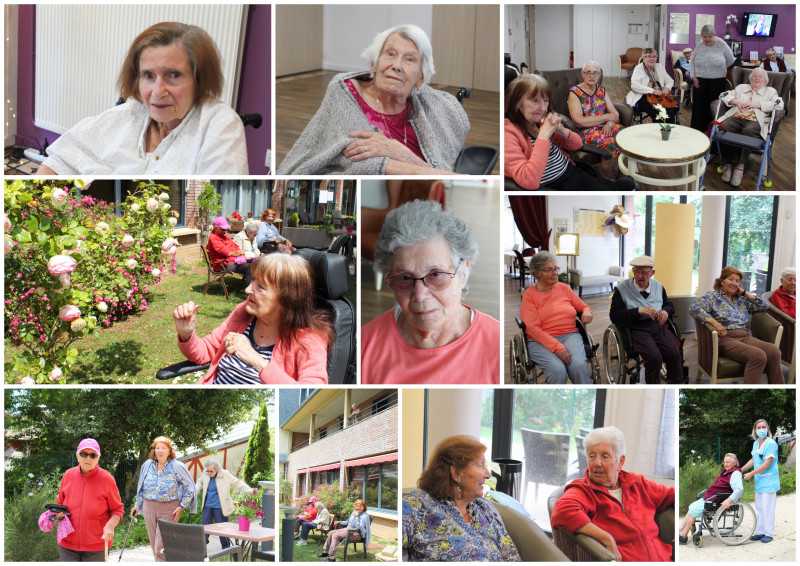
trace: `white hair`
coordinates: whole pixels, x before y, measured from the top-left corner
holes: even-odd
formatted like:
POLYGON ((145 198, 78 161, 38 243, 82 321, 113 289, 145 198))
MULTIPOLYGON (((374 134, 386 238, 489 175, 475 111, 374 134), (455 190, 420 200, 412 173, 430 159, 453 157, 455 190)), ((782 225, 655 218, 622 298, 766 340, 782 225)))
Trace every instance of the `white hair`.
POLYGON ((604 443, 611 445, 617 462, 626 454, 626 444, 624 436, 621 430, 614 426, 607 427, 597 428, 589 432, 584 439, 584 445, 587 457, 591 447, 604 443))
POLYGON ((781 271, 780 276, 781 279, 788 275, 792 275, 796 276, 796 268, 794 267, 786 267, 781 271))
POLYGON ((221 467, 218 461, 212 458, 210 458, 205 462, 205 466, 206 468, 213 467, 218 471, 222 468, 221 467))
POLYGON ((765 82, 766 80, 767 82, 769 78, 766 70, 761 68, 757 68, 753 70, 751 74, 751 79, 757 72, 762 73, 763 73, 765 82))
POLYGON ((587 67, 590 66, 594 66, 598 68, 598 70, 602 71, 600 64, 597 61, 593 60, 589 60, 584 63, 584 64, 581 70, 583 72, 585 72, 587 67))
POLYGON ((716 36, 716 31, 713 25, 709 24, 702 26, 701 32, 701 36, 707 36, 709 35, 716 36))
POLYGON ((372 43, 363 51, 361 55, 370 64, 370 68, 377 67, 379 59, 386 41, 392 34, 397 34, 407 40, 413 42, 420 53, 421 59, 421 66, 424 82, 426 84, 430 83, 431 78, 435 73, 435 69, 431 43, 426 33, 418 26, 411 24, 404 24, 390 28, 378 33, 373 39, 372 43))

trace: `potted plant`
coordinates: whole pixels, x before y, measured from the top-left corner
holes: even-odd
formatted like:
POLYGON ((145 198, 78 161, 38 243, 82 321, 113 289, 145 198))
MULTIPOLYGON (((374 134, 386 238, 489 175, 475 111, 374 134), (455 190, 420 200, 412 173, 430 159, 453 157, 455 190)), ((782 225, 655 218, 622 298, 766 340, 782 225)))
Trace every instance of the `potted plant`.
POLYGON ((659 104, 656 104, 652 106, 657 112, 656 120, 661 122, 660 127, 662 140, 666 141, 669 139, 670 133, 674 126, 666 123, 666 121, 669 117, 667 112, 665 108, 659 104))
POLYGON ((239 531, 249 531, 251 521, 261 520, 264 516, 262 507, 258 503, 261 494, 260 492, 256 495, 249 495, 237 492, 232 495, 234 502, 234 511, 238 518, 239 531))
POLYGON ((238 211, 234 210, 231 214, 229 218, 229 222, 231 225, 231 232, 237 232, 243 230, 244 226, 243 219, 241 215, 238 211))
POLYGON ((290 227, 297 227, 299 224, 299 216, 297 212, 292 212, 289 216, 287 220, 287 226, 290 227))

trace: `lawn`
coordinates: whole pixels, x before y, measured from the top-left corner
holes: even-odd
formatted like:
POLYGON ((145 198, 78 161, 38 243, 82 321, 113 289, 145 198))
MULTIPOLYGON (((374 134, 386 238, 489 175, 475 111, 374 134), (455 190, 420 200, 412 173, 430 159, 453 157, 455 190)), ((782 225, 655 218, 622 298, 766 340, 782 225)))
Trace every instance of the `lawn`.
MULTIPOLYGON (((324 537, 320 539, 315 530, 308 538, 308 544, 305 546, 297 546, 295 541, 293 548, 292 562, 312 562, 326 563, 326 559, 317 557, 317 554, 321 553, 325 541, 324 537)), ((367 561, 377 561, 376 557, 388 544, 397 545, 397 541, 392 541, 384 540, 372 535, 370 538, 370 543, 367 549, 367 561)), ((358 551, 354 553, 352 542, 348 548, 348 562, 353 562, 364 561, 363 554, 363 548, 361 543, 357 544, 358 551)), ((342 561, 343 555, 343 543, 336 552, 337 562, 342 561)), ((275 544, 280 545, 279 539, 275 544)))
MULTIPOLYGON (((147 298, 148 310, 131 316, 109 328, 101 330, 98 337, 85 337, 74 344, 79 350, 79 361, 69 377, 71 382, 88 383, 114 383, 139 384, 162 383, 155 379, 155 371, 185 359, 178 348, 172 312, 180 304, 190 301, 200 304, 196 332, 201 337, 209 333, 223 322, 237 304, 245 299, 243 279, 237 275, 225 278, 230 298, 226 300, 221 284, 213 283, 209 286, 207 295, 202 295, 208 278, 205 264, 199 263, 179 264, 176 274, 163 277, 160 285, 151 288, 147 298)), ((12 354, 22 350, 6 341, 4 358, 6 362, 12 361, 12 354)), ((351 289, 347 296, 355 303, 354 277, 351 277, 351 289)))

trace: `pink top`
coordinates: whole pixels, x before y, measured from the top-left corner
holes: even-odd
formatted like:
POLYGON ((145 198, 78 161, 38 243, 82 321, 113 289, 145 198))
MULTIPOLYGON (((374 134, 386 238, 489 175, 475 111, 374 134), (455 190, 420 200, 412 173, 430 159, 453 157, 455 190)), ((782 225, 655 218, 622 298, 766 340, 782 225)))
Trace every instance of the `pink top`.
POLYGON ((499 345, 500 327, 498 320, 471 308, 475 318, 465 333, 450 344, 435 349, 419 349, 408 344, 402 337, 397 327, 394 310, 387 311, 362 327, 361 372, 361 382, 365 384, 499 384, 500 349, 499 345))
POLYGON ((551 143, 559 147, 569 159, 567 152, 579 149, 583 146, 583 142, 577 133, 571 131, 568 139, 554 132, 550 140, 539 140, 533 145, 527 132, 506 118, 504 124, 504 175, 511 178, 524 189, 533 190, 539 189, 546 166, 551 143))
POLYGON ((397 114, 383 114, 371 108, 359 93, 351 78, 344 83, 370 123, 384 133, 388 138, 393 139, 405 144, 410 150, 422 160, 426 161, 421 151, 416 133, 409 121, 411 110, 411 99, 409 98, 405 110, 397 114))
POLYGON ((575 320, 576 313, 591 309, 573 292, 568 285, 559 282, 551 292, 541 292, 533 285, 527 289, 523 295, 520 316, 525 324, 527 338, 536 342, 555 353, 566 347, 553 337, 562 336, 577 330, 575 320))
MULTIPOLYGON (((290 343, 286 349, 280 340, 275 345, 271 359, 259 375, 260 381, 266 384, 327 384, 327 347, 324 339, 315 332, 301 329, 298 333, 298 342, 302 342, 303 348, 297 343, 290 343)), ((178 346, 187 359, 197 364, 211 363, 208 373, 198 383, 213 383, 221 357, 225 354, 224 337, 230 332, 243 333, 254 317, 245 311, 245 303, 240 303, 225 322, 202 340, 194 332, 187 342, 178 341, 178 346)))

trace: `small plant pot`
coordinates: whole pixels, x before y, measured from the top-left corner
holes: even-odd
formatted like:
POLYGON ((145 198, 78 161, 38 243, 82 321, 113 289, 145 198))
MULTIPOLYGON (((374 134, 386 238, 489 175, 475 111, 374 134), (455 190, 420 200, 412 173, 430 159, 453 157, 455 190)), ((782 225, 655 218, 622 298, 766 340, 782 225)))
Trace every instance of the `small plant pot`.
POLYGON ((251 521, 245 517, 239 515, 238 520, 239 530, 242 531, 249 531, 250 527, 251 521))
POLYGON ((662 128, 661 133, 661 139, 664 141, 668 141, 671 133, 671 130, 663 130, 662 128))

